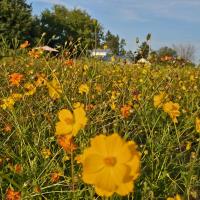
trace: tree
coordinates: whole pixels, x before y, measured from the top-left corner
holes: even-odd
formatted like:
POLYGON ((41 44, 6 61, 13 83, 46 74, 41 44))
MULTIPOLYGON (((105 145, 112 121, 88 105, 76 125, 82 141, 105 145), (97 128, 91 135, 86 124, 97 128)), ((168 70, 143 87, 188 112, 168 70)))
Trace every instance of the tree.
POLYGON ((114 35, 108 30, 105 36, 105 43, 109 49, 114 53, 112 54, 118 55, 119 53, 119 37, 117 34, 116 36, 114 35))
POLYGON ((135 60, 136 62, 142 58, 143 58, 147 59, 150 51, 150 47, 148 43, 146 42, 148 41, 143 41, 145 42, 141 42, 143 43, 141 44, 136 52, 135 60))
POLYGON ((123 48, 126 46, 126 42, 125 39, 122 38, 120 41, 119 46, 119 55, 125 55, 126 54, 126 50, 123 48))
POLYGON ((175 57, 177 56, 177 52, 172 48, 165 46, 166 47, 161 47, 157 52, 158 57, 162 58, 162 57, 166 56, 175 57))
POLYGON ((137 51, 135 53, 135 62, 136 62, 142 58, 147 59, 149 55, 150 51, 150 46, 148 42, 151 40, 151 35, 149 32, 146 37, 146 41, 142 42, 140 46, 139 43, 140 45, 140 41, 139 38, 136 38, 136 44, 138 44, 139 45, 137 51))
POLYGON ((126 52, 126 57, 132 61, 134 61, 134 55, 132 51, 130 50, 126 52))
POLYGON ((71 28, 67 25, 68 21, 67 21, 69 13, 69 10, 63 6, 54 5, 53 10, 51 11, 47 9, 42 12, 40 20, 41 31, 46 33, 44 43, 54 47, 57 45, 64 45, 67 39, 68 36, 68 39, 70 35, 73 35, 71 28))
POLYGON ((86 47, 90 49, 94 48, 96 41, 98 46, 100 45, 102 34, 102 28, 98 21, 91 18, 89 14, 88 14, 84 11, 77 9, 70 10, 63 6, 57 5, 55 5, 51 11, 47 9, 44 11, 42 13, 40 21, 41 21, 41 26, 42 32, 46 32, 45 42, 54 47, 57 45, 64 45, 66 41, 74 41, 74 42, 80 39, 81 41, 80 45, 84 48, 86 47))
POLYGON ((26 0, 1 0, 0 3, 0 36, 4 38, 9 44, 11 44, 13 39, 15 38, 22 42, 25 40, 29 40, 30 41, 34 37, 36 32, 32 32, 33 28, 33 24, 37 22, 35 21, 31 14, 32 10, 32 7, 26 3, 26 0))
POLYGON ((186 60, 190 61, 194 61, 195 55, 195 47, 193 45, 189 44, 184 44, 186 45, 181 44, 179 45, 173 45, 173 47, 177 53, 177 55, 186 60))
POLYGON ((114 53, 112 54, 119 55, 125 55, 126 52, 124 48, 126 44, 126 43, 125 39, 121 39, 121 41, 118 35, 114 35, 108 30, 106 34, 105 33, 104 41, 105 45, 114 53))

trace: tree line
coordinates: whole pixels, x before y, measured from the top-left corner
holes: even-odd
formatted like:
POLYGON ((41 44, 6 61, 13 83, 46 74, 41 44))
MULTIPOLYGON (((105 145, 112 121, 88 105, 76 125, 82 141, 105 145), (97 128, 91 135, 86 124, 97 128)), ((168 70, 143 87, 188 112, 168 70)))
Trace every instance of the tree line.
POLYGON ((32 46, 37 45, 40 40, 42 35, 44 36, 42 39, 43 44, 53 47, 63 46, 67 43, 75 43, 80 40, 79 49, 90 49, 108 47, 114 54, 119 55, 125 54, 125 50, 124 48, 126 44, 125 40, 120 38, 119 35, 112 34, 111 31, 104 32, 104 30, 102 26, 98 20, 91 17, 86 11, 79 9, 75 8, 71 10, 61 5, 55 5, 51 10, 47 9, 42 12, 39 16, 33 16, 32 11, 32 6, 27 3, 26 0, 0 0, 0 45, 3 41, 12 46, 13 44, 13 38, 17 39, 21 43, 28 40, 32 46))
POLYGON ((98 20, 93 18, 85 11, 77 8, 69 9, 61 5, 54 5, 52 9, 46 9, 38 16, 34 16, 32 13, 32 6, 25 1, 27 0, 0 0, 0 47, 6 43, 11 48, 16 45, 15 41, 22 43, 25 41, 29 41, 32 46, 36 46, 39 44, 48 45, 55 48, 58 47, 63 47, 69 44, 73 44, 79 52, 100 48, 107 48, 111 50, 113 54, 122 56, 125 55, 136 62, 142 58, 146 58, 151 54, 156 55, 156 57, 170 56, 175 57, 179 56, 187 60, 194 60, 195 48, 191 45, 175 45, 171 48, 167 47, 162 47, 157 51, 153 51, 150 47, 149 42, 151 38, 151 34, 148 34, 144 42, 140 42, 138 38, 136 40, 136 44, 138 45, 138 49, 134 52, 130 51, 125 51, 126 42, 125 39, 121 38, 110 31, 105 32, 102 25, 98 20))

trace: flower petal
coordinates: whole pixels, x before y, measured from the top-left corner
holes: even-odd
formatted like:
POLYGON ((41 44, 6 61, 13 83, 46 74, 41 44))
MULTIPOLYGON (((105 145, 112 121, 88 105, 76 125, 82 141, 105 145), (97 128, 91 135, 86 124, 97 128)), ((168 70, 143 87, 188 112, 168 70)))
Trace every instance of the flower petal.
POLYGON ((60 121, 64 121, 67 122, 65 121, 73 122, 73 117, 72 113, 68 110, 67 109, 63 109, 59 111, 58 116, 58 117, 60 121))
POLYGON ((72 125, 69 124, 69 125, 64 122, 60 121, 61 122, 57 122, 56 125, 56 130, 55 135, 64 135, 71 134, 72 130, 72 125))

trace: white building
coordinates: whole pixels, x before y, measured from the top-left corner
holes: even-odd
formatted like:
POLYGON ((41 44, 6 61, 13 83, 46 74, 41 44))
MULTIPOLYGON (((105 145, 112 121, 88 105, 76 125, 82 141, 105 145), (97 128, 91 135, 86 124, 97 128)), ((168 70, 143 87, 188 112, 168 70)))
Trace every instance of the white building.
POLYGON ((94 57, 94 56, 101 57, 105 57, 109 55, 110 54, 112 54, 112 51, 109 49, 104 49, 106 50, 102 49, 93 49, 91 52, 91 56, 94 57))

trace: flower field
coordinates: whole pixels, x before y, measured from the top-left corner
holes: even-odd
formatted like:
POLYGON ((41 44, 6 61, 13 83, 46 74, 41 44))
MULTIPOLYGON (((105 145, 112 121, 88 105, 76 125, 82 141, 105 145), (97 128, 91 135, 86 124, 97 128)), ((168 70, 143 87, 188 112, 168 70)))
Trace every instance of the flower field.
POLYGON ((0 60, 0 199, 14 200, 43 199, 51 200, 56 199, 62 200, 69 199, 101 199, 170 200, 200 200, 200 161, 199 156, 200 152, 200 69, 188 66, 181 67, 169 65, 143 64, 125 64, 118 62, 106 62, 85 58, 73 60, 62 57, 55 57, 45 56, 33 50, 20 56, 0 60))

